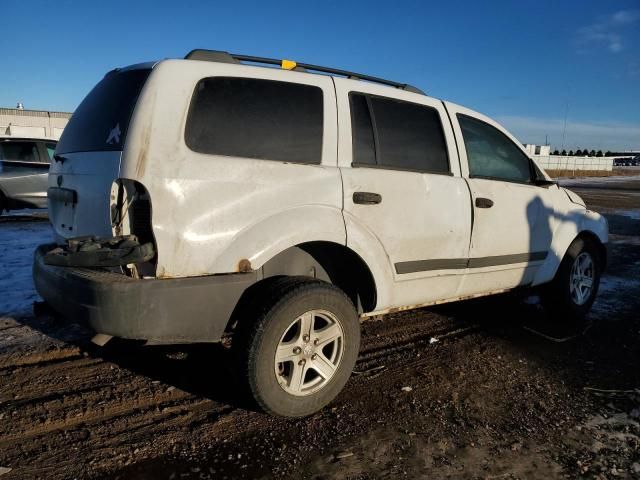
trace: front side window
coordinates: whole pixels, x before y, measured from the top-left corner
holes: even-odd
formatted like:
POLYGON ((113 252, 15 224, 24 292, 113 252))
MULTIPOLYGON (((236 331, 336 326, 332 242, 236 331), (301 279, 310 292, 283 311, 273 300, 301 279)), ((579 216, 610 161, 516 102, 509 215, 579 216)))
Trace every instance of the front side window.
POLYGON ((323 126, 323 91, 318 87, 285 82, 247 78, 227 77, 213 77, 201 80, 196 86, 186 124, 185 141, 189 148, 200 153, 301 163, 317 164, 321 163, 323 126))
POLYGON ((531 183, 531 168, 529 158, 505 135, 497 129, 480 120, 464 115, 457 115, 461 128, 466 150, 471 177, 485 178, 524 183, 531 183))
POLYGON ((351 93, 350 100, 352 117, 353 163, 362 166, 374 164, 388 168, 435 173, 449 173, 449 165, 445 139, 439 112, 434 108, 418 104, 382 97, 351 93))

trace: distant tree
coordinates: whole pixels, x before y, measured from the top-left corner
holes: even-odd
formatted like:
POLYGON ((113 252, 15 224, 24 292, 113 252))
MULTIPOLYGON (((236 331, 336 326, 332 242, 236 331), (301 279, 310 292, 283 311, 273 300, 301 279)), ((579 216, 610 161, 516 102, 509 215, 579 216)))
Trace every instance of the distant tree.
POLYGON ((570 156, 574 156, 574 154, 573 150, 570 150, 568 154, 570 156))
POLYGON ((611 156, 613 155, 611 151, 607 150, 605 154, 606 157, 611 156))
POLYGON ((567 156, 567 154, 566 150, 563 149, 561 153, 562 156, 567 156))
POLYGON ((560 154, 558 150, 556 150, 558 149, 554 150, 552 154, 554 155, 558 155, 560 154))
POLYGON ((603 157, 603 153, 602 150, 598 150, 596 154, 597 157, 603 157))
POLYGON ((581 149, 577 149, 579 150, 576 150, 575 155, 576 156, 583 156, 583 151, 581 149))
POLYGON ((595 150, 592 149, 589 153, 589 156, 596 156, 596 154, 595 150))

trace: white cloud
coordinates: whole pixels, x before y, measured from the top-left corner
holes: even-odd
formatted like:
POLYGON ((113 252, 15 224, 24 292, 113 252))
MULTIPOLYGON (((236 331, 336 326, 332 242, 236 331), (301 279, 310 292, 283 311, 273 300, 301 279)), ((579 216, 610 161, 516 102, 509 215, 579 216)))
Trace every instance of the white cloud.
POLYGON ((580 53, 586 53, 595 48, 605 48, 614 53, 618 53, 624 49, 622 30, 627 26, 631 25, 640 20, 640 10, 622 10, 612 14, 593 24, 582 27, 577 31, 576 44, 580 53))
POLYGON ((632 23, 640 19, 640 10, 623 10, 618 12, 617 12, 611 16, 611 21, 616 24, 625 24, 632 23))
MULTIPOLYGON (((611 150, 640 150, 640 124, 604 124, 567 121, 564 144, 566 150, 580 148, 611 150)), ((552 148, 562 149, 564 119, 552 119, 516 116, 500 116, 495 119, 514 134, 521 142, 526 143, 543 144, 547 135, 552 148)))

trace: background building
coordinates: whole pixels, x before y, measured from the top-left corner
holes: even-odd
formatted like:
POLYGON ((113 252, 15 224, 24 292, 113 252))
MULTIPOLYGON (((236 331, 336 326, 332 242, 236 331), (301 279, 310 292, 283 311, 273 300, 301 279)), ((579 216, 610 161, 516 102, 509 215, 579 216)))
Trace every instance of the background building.
POLYGON ((546 145, 524 144, 525 148, 530 155, 536 155, 549 156, 550 154, 550 147, 551 146, 547 145, 546 145))
POLYGON ((0 135, 6 134, 14 136, 43 137, 55 139, 59 139, 72 114, 72 113, 35 110, 29 110, 18 108, 0 108, 0 135))

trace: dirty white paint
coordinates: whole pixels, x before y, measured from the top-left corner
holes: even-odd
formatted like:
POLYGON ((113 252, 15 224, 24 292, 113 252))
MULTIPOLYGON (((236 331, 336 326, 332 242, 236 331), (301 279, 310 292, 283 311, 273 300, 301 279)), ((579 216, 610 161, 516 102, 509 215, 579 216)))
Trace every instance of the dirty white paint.
MULTIPOLYGON (((142 91, 131 120, 122 157, 115 153, 93 154, 77 162, 71 153, 69 162, 53 167, 49 185, 55 185, 57 174, 63 173, 65 184, 79 191, 79 204, 73 214, 74 234, 102 233, 109 230, 109 193, 116 177, 138 181, 150 194, 158 256, 157 277, 181 277, 227 273, 261 266, 286 249, 308 241, 324 241, 344 245, 356 252, 370 268, 376 283, 378 312, 475 296, 550 280, 571 241, 583 230, 593 231, 603 242, 607 241, 606 222, 597 214, 585 210, 556 185, 544 187, 469 178, 466 152, 456 112, 476 117, 500 130, 526 153, 516 139, 491 119, 457 105, 414 93, 355 80, 252 66, 188 60, 168 60, 157 63, 142 91), (321 88, 324 100, 323 152, 321 165, 308 165, 195 153, 185 145, 184 132, 191 96, 199 79, 215 76, 236 76, 295 82, 321 88), (442 175, 351 167, 352 137, 348 95, 350 91, 367 92, 434 107, 441 116, 451 167, 451 175, 442 175), (550 251, 545 260, 474 268, 429 270, 397 274, 395 263, 435 259, 466 259, 550 251), (382 194, 382 203, 375 205, 354 205, 352 198, 356 190, 382 194), (476 197, 492 198, 494 205, 490 210, 473 208, 476 197)), ((72 214, 57 204, 51 207, 55 232, 68 238, 59 219, 72 214)))

